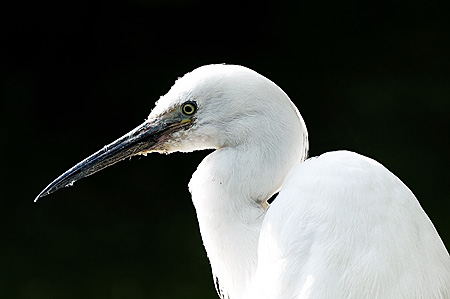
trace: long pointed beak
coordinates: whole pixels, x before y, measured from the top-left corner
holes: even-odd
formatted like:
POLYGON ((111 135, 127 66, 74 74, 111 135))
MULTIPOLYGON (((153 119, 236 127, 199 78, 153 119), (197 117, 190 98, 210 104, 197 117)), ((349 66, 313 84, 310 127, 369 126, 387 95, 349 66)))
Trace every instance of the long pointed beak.
POLYGON ((90 156, 77 164, 61 175, 51 183, 35 198, 35 202, 40 198, 50 194, 64 187, 72 186, 74 182, 91 175, 105 168, 129 157, 152 151, 154 149, 163 142, 163 136, 184 125, 189 124, 178 117, 160 119, 150 122, 145 122, 133 130, 90 156))

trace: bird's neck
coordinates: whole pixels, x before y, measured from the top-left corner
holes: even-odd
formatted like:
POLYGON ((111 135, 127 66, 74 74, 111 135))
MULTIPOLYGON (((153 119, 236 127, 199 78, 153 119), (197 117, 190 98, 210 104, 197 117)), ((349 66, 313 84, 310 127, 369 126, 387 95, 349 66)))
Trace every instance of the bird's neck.
MULTIPOLYGON (((231 298, 240 298, 240 294, 244 292, 247 288, 255 269, 257 245, 261 225, 265 212, 264 203, 266 198, 251 198, 260 195, 252 192, 248 187, 249 183, 244 169, 238 166, 239 159, 233 149, 225 149, 214 152, 204 159, 193 176, 189 185, 194 205, 196 210, 203 242, 210 261, 217 290, 226 293, 231 298)), ((271 192, 262 190, 264 194, 271 192)))
POLYGON ((191 179, 189 186, 196 211, 203 242, 208 255, 217 289, 225 294, 224 298, 242 298, 242 295, 248 288, 254 273, 257 262, 257 248, 260 229, 267 207, 267 199, 279 190, 285 174, 273 174, 282 179, 275 180, 271 177, 275 170, 261 168, 264 162, 257 158, 264 156, 248 149, 230 148, 223 148, 212 153, 204 159, 191 179))

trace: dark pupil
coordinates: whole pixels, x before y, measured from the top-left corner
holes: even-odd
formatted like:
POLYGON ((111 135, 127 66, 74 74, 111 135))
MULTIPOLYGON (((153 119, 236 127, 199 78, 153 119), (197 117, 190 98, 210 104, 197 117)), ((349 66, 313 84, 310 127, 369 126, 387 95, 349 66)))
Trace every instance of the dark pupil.
POLYGON ((188 105, 187 105, 184 107, 185 113, 189 114, 193 112, 193 110, 192 106, 188 105))

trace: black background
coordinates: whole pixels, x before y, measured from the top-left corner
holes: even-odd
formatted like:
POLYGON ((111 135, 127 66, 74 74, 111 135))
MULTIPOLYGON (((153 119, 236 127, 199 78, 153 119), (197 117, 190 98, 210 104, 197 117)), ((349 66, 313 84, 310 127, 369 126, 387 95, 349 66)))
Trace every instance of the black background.
POLYGON ((165 0, 81 1, 18 3, 1 9, 1 118, 0 122, 2 167, 1 190, 0 295, 4 298, 216 298, 208 262, 203 248, 187 186, 190 177, 206 152, 188 154, 152 155, 120 163, 34 204, 33 199, 44 187, 65 170, 142 122, 158 98, 168 90, 176 78, 201 65, 212 63, 240 64, 254 69, 277 83, 297 105, 309 129, 311 156, 338 149, 352 150, 376 159, 401 178, 414 192, 448 247, 450 242, 449 200, 448 195, 450 84, 450 27, 448 3, 428 1, 389 2, 347 1, 319 2, 277 1, 267 5, 262 2, 165 0))

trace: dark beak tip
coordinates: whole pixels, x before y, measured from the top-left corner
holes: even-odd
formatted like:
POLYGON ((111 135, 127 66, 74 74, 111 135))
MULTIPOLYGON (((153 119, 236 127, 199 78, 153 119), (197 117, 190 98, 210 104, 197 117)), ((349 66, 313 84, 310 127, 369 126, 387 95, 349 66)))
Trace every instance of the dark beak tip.
POLYGON ((149 149, 158 142, 158 138, 166 132, 169 128, 165 122, 152 123, 145 122, 135 129, 116 140, 77 164, 58 177, 43 190, 39 194, 33 201, 36 202, 41 198, 57 191, 65 187, 72 186, 77 181, 83 178, 91 175, 105 168, 125 159, 141 153, 149 149))
POLYGON ((50 194, 50 192, 49 192, 44 189, 41 193, 37 194, 39 195, 35 197, 34 202, 35 203, 41 198, 46 196, 50 194))
POLYGON ((34 199, 34 203, 36 203, 41 197, 46 196, 41 193, 34 199))

